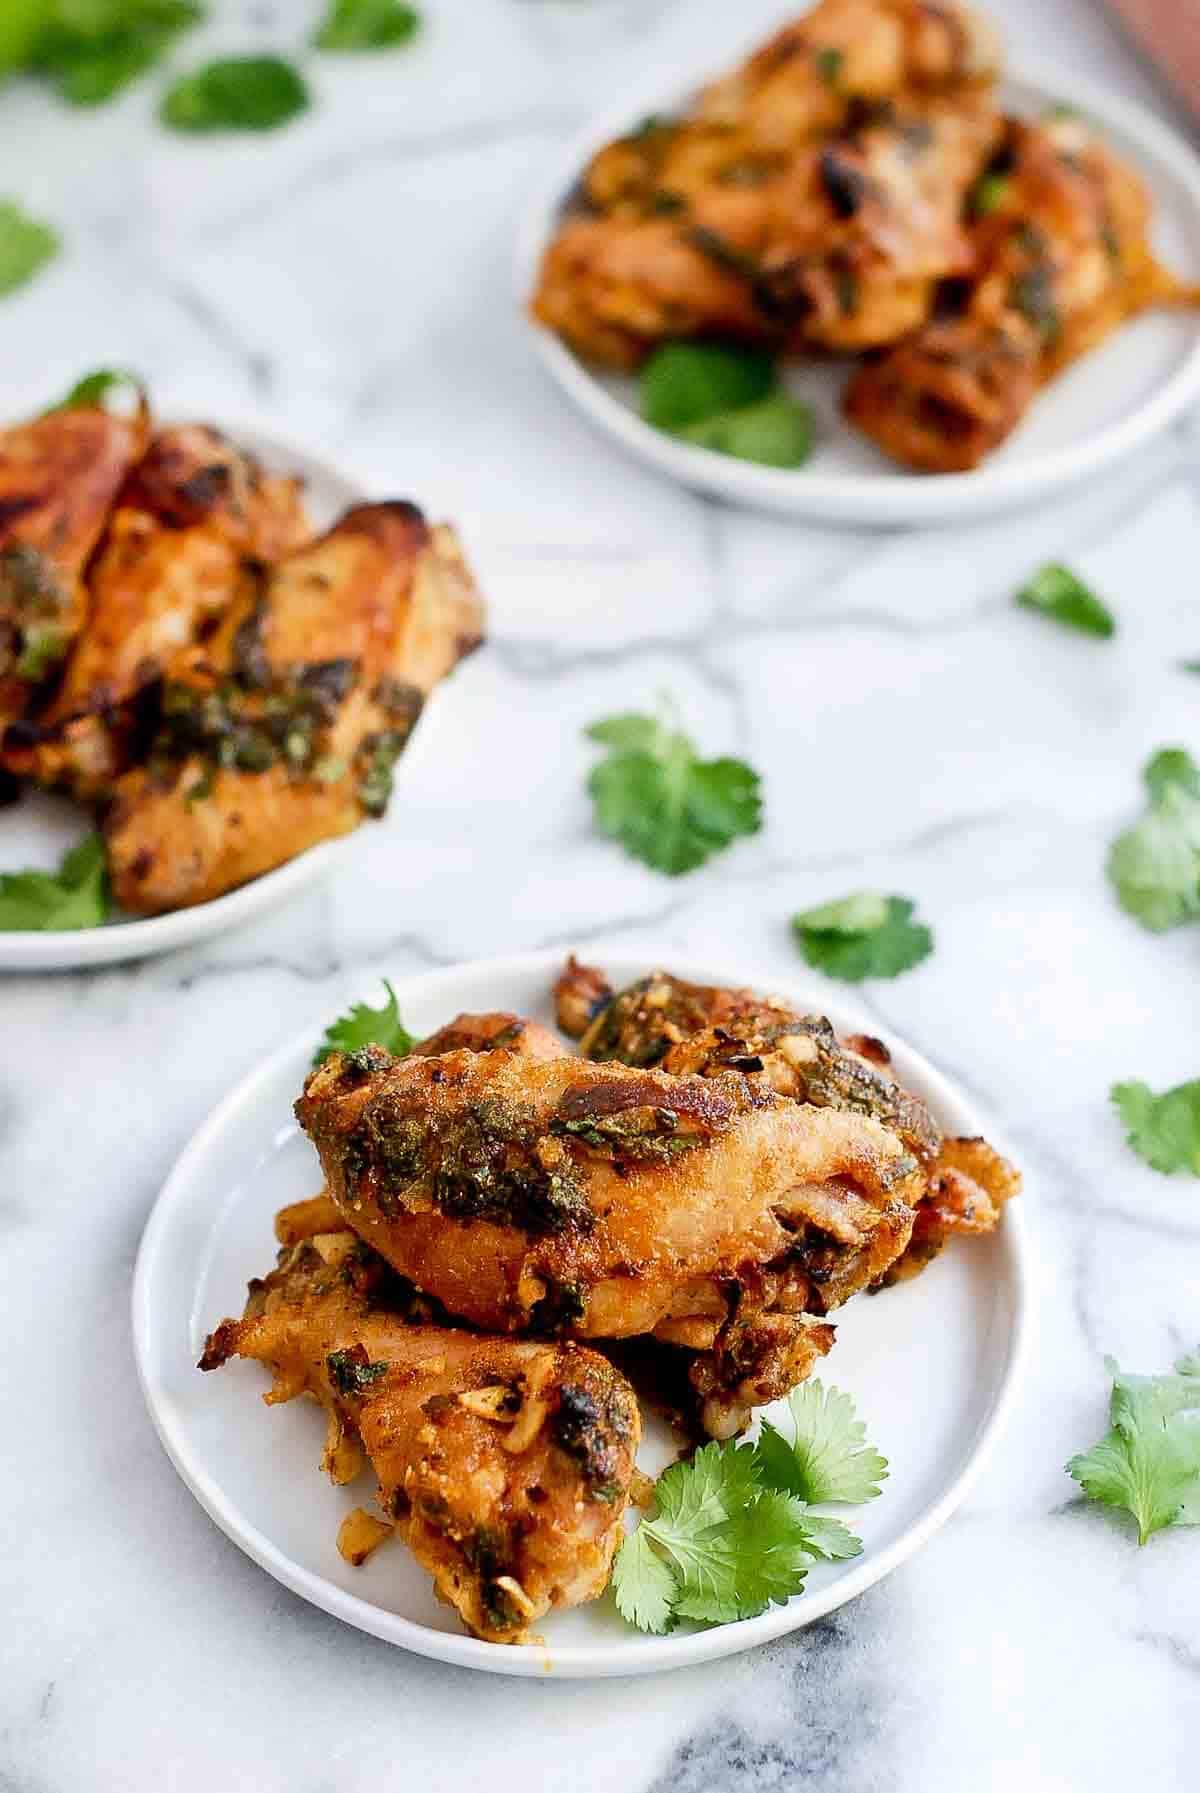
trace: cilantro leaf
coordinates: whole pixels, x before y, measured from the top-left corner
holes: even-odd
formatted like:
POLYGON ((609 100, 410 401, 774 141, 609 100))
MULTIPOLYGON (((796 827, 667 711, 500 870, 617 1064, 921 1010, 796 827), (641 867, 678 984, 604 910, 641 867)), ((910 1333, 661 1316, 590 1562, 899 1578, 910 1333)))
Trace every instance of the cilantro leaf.
POLYGON ((10 293, 28 282, 60 251, 60 239, 53 229, 33 218, 13 201, 0 201, 0 296, 10 293))
POLYGON ((265 131, 279 127, 306 110, 310 103, 309 90, 301 74, 291 63, 277 56, 247 56, 215 59, 170 86, 160 106, 160 117, 167 126, 185 132, 214 132, 226 130, 265 131))
POLYGON ((862 1553, 862 1541, 839 1520, 815 1514, 802 1502, 796 1501, 795 1505, 799 1513, 806 1547, 813 1556, 829 1561, 840 1561, 852 1559, 862 1553))
POLYGON ((125 370, 101 369, 82 377, 58 403, 48 408, 46 415, 65 410, 83 407, 106 407, 109 396, 117 392, 126 391, 136 395, 140 404, 147 403, 147 389, 139 376, 125 370))
POLYGON ((334 1052, 348 1053, 372 1044, 381 1046, 395 1057, 401 1057, 410 1052, 415 1040, 402 1024, 396 995, 389 981, 383 979, 388 1001, 378 1009, 364 1003, 354 1004, 347 1013, 337 1018, 325 1031, 322 1044, 314 1055, 313 1066, 321 1064, 334 1052))
POLYGON ((1110 638, 1116 633, 1116 622, 1110 610, 1070 569, 1059 563, 1049 563, 1040 569, 1016 595, 1016 602, 1077 630, 1102 638, 1110 638))
POLYGON ((810 407, 780 390, 753 404, 714 414, 677 431, 681 438, 691 444, 756 464, 790 469, 802 465, 812 452, 813 416, 810 407))
POLYGON ((93 106, 109 100, 160 60, 176 36, 204 19, 204 8, 194 0, 88 0, 87 4, 58 5, 35 44, 30 60, 31 69, 51 82, 65 101, 78 106, 93 106))
POLYGON ((624 1539, 614 1559, 612 1585, 618 1611, 631 1624, 642 1630, 660 1634, 670 1629, 674 1622, 674 1607, 679 1595, 679 1586, 672 1569, 653 1548, 647 1526, 644 1521, 636 1531, 624 1539))
POLYGON ((1108 1432, 1091 1450, 1072 1457, 1065 1468, 1090 1498, 1115 1508, 1127 1510, 1136 1521, 1139 1545, 1144 1545, 1154 1532, 1176 1523, 1200 1525, 1200 1356, 1181 1358, 1173 1375, 1147 1377, 1122 1374, 1112 1358, 1104 1360, 1113 1379, 1108 1432))
POLYGON ((594 767, 587 781, 599 829, 620 841, 631 856, 672 877, 693 870, 740 835, 754 834, 761 826, 760 778, 745 762, 729 757, 701 761, 689 736, 662 719, 626 714, 598 722, 585 731, 589 738, 613 749, 608 756, 594 767))
POLYGON ((663 1631, 679 1616, 717 1624, 763 1612, 773 1599, 782 1602, 799 1590, 814 1557, 805 1541, 802 1510, 796 1502, 758 1486, 753 1450, 730 1441, 706 1445, 689 1460, 675 1463, 664 1472, 656 1485, 657 1517, 644 1519, 637 1531, 623 1542, 614 1566, 613 1584, 619 1611, 642 1629, 663 1631))
POLYGON ((63 857, 57 875, 33 870, 0 874, 0 931, 71 931, 98 926, 108 917, 109 905, 103 841, 98 833, 87 836, 63 857))
POLYGON ((1183 749, 1164 749, 1152 756, 1143 773, 1151 801, 1143 818, 1115 839, 1108 857, 1107 871, 1122 907, 1150 931, 1163 931, 1200 916, 1200 769, 1183 749))
POLYGON ((803 958, 811 965, 831 976, 855 983, 869 977, 893 977, 921 963, 933 950, 933 935, 926 925, 913 921, 914 903, 895 896, 883 897, 873 892, 858 892, 842 900, 796 914, 792 923, 803 958))
POLYGON ((766 398, 776 379, 771 358, 759 351, 728 345, 679 341, 665 343, 652 354, 641 374, 641 408, 644 419, 658 429, 681 431, 715 416, 766 398))
POLYGON ((1129 1081, 1113 1085, 1111 1097, 1127 1130, 1128 1143, 1151 1167, 1165 1174, 1186 1170, 1200 1177, 1200 1079, 1195 1079, 1156 1096, 1145 1082, 1129 1081))
POLYGON ((418 11, 403 0, 331 0, 326 17, 314 36, 313 43, 320 49, 334 51, 374 50, 407 44, 417 35, 422 20, 418 11))
POLYGON ((887 1460, 865 1442, 865 1425, 856 1417, 852 1397, 815 1379, 799 1385, 787 1398, 795 1436, 790 1443, 770 1421, 764 1420, 755 1450, 756 1465, 761 1483, 809 1503, 839 1502, 860 1503, 876 1497, 887 1474, 887 1460))

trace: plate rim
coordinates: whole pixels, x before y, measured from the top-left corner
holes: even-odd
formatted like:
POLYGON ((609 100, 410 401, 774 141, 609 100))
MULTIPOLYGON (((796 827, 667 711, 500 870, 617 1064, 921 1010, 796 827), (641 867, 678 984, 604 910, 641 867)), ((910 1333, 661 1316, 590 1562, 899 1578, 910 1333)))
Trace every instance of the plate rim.
MULTIPOLYGON (((435 1630, 348 1592, 293 1560, 242 1514, 193 1448, 168 1393, 157 1389, 153 1368, 155 1329, 154 1284, 158 1260, 169 1239, 175 1206, 186 1201, 189 1179, 235 1114, 258 1099, 288 1061, 316 1044, 322 1028, 317 1023, 290 1036, 235 1085, 209 1112, 181 1150, 151 1207, 138 1248, 131 1290, 133 1346, 141 1392, 158 1437, 176 1472, 218 1528, 265 1571, 318 1608, 367 1633, 431 1659, 494 1673, 549 1679, 605 1678, 665 1671, 729 1656, 802 1628, 861 1594, 914 1554, 946 1521, 974 1487, 1006 1424, 1030 1354, 1033 1267, 1023 1199, 1006 1207, 1003 1225, 1011 1324, 992 1401, 959 1469, 942 1491, 897 1538, 814 1594, 802 1596, 804 1606, 773 1607, 762 1616, 687 1634, 632 1638, 627 1643, 495 1645, 459 1632, 435 1630)), ((599 941, 586 944, 588 954, 643 965, 671 963, 682 976, 710 980, 714 975, 791 994, 820 1010, 830 1005, 841 1018, 838 1024, 877 1033, 879 1021, 839 995, 827 1006, 827 992, 802 976, 781 978, 764 967, 733 963, 717 974, 703 955, 611 943, 599 941)), ((393 980, 400 1001, 461 975, 546 977, 561 966, 566 949, 558 946, 455 963, 393 980)), ((977 1104, 898 1032, 892 1040, 914 1059, 939 1105, 943 1100, 978 1119, 977 1104)))
MULTIPOLYGON (((154 916, 76 930, 29 930, 0 932, 0 973, 83 969, 144 958, 178 947, 198 944, 254 918, 321 876, 354 836, 318 843, 280 866, 208 902, 154 916)), ((337 465, 303 436, 277 430, 253 412, 223 407, 219 415, 207 420, 239 445, 283 463, 297 459, 306 484, 315 478, 346 488, 349 503, 367 502, 374 482, 361 468, 344 459, 337 465)), ((167 424, 176 419, 170 406, 161 421, 167 424)))
MULTIPOLYGON (((1200 331, 1170 376, 1132 411, 1076 445, 1046 453, 1021 466, 981 467, 968 472, 931 475, 899 471, 837 474, 760 467, 715 454, 656 430, 607 392, 595 375, 559 338, 529 315, 528 302, 538 266, 562 201, 588 156, 642 113, 713 75, 712 50, 665 81, 661 74, 630 89, 618 105, 606 108, 563 146, 521 217, 514 261, 516 296, 524 330, 542 367, 591 424, 638 459, 683 485, 760 510, 817 517, 834 523, 877 525, 951 523, 1032 504, 1121 461, 1169 426, 1200 393, 1200 331)), ((1181 134, 1140 101, 1126 98, 1100 82, 1057 73, 1049 64, 1021 59, 1004 69, 997 84, 1023 89, 1046 103, 1066 103, 1130 139, 1139 156, 1163 168, 1182 189, 1200 242, 1200 155, 1181 134)))

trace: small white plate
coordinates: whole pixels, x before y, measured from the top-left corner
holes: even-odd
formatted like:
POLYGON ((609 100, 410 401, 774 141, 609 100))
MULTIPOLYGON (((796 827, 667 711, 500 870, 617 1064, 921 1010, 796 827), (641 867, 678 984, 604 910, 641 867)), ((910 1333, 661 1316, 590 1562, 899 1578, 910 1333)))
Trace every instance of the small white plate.
MULTIPOLYGON (((145 919, 115 918, 99 928, 56 932, 0 932, 0 971, 27 971, 93 967, 142 958, 168 949, 196 944, 271 909, 322 874, 345 841, 319 845, 280 867, 208 903, 145 919)), ((0 811, 0 872, 31 868, 55 870, 64 852, 91 830, 90 818, 80 805, 29 789, 17 805, 0 811)), ((315 527, 325 528, 346 508, 367 498, 362 484, 309 452, 251 424, 243 425, 226 419, 215 424, 273 471, 298 475, 305 481, 306 502, 315 527)))
MULTIPOLYGON (((1200 311, 1151 312, 1123 327, 1044 390, 1014 435, 981 467, 969 473, 934 475, 902 471, 840 416, 840 398, 853 364, 848 361, 789 363, 783 373, 788 388, 812 406, 817 420, 816 448, 802 469, 762 468, 684 443, 644 423, 637 412, 636 380, 590 368, 550 332, 530 322, 535 348, 552 377, 588 419, 643 462, 688 486, 759 509, 836 522, 894 524, 966 520, 1031 503, 1120 461, 1148 441, 1200 394, 1200 311)), ((1184 279, 1200 283, 1200 157, 1151 113, 1100 88, 1048 71, 1012 74, 1000 83, 1004 106, 1018 114, 1035 116, 1057 102, 1071 105, 1099 124, 1113 148, 1139 170, 1153 199, 1155 245, 1165 262, 1184 279)), ((711 49, 700 66, 630 99, 585 130, 555 162, 526 219, 517 254, 517 293, 524 312, 544 250, 591 154, 648 115, 677 112, 715 66, 711 49)))
MULTIPOLYGON (((829 1380, 853 1394, 872 1439, 892 1465, 881 1498, 846 1515, 864 1539, 865 1553, 849 1565, 815 1567, 804 1594, 754 1620, 648 1638, 624 1625, 607 1598, 543 1621, 544 1643, 499 1647, 467 1636, 453 1611, 436 1603, 428 1577, 401 1547, 385 1549, 357 1571, 340 1558, 334 1543, 342 1515, 371 1497, 367 1481, 337 1490, 318 1471, 324 1428, 318 1409, 303 1402, 268 1411, 260 1366, 240 1361, 205 1376, 195 1368, 207 1333, 222 1317, 242 1312, 246 1282, 274 1265, 273 1217, 278 1207, 316 1192, 322 1183, 314 1152, 292 1119, 292 1107, 327 1015, 320 1024, 276 1053, 221 1103, 192 1139, 162 1190, 145 1229, 132 1290, 135 1351, 147 1404, 166 1450, 186 1484, 220 1528, 269 1573, 314 1604, 365 1631, 435 1659, 506 1674, 573 1677, 646 1673, 725 1656, 806 1625, 864 1590, 908 1557, 947 1519, 969 1489, 995 1439, 1016 1385, 1028 1307, 1029 1258, 1021 1201, 1009 1208, 996 1235, 948 1248, 922 1276, 874 1298, 857 1299, 838 1315, 838 1341, 825 1369, 829 1380)), ((402 1012, 410 1029, 430 1030, 460 1010, 511 1009, 552 1023, 550 986, 566 955, 552 950, 443 970, 397 983, 402 1012)), ((900 1078, 925 1096, 949 1131, 972 1135, 988 1129, 962 1095, 912 1050, 890 1040, 900 1078)), ((588 955, 622 986, 660 963, 698 981, 764 984, 743 969, 683 962, 669 948, 647 957, 589 947, 588 955)), ((838 1030, 874 1031, 872 1021, 839 1001, 831 1006, 799 977, 783 993, 804 1008, 827 1012, 838 1030)), ((656 1474, 675 1454, 668 1428, 648 1414, 640 1465, 656 1474)))

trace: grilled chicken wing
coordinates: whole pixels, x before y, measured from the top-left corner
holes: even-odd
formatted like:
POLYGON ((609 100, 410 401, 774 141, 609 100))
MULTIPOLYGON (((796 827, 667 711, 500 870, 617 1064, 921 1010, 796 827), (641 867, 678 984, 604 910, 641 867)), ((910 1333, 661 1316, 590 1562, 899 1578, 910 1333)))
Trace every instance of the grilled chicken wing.
MULTIPOLYGON (((915 1223, 890 1261, 883 1261, 884 1239, 870 1255, 855 1240, 848 1248, 831 1229, 824 1242, 829 1271, 809 1304, 827 1312, 863 1287, 912 1275, 934 1257, 949 1235, 990 1232, 998 1222, 1003 1204, 1021 1188, 1019 1172, 982 1140, 945 1139, 926 1104, 894 1079, 884 1043, 862 1035, 839 1041, 825 1017, 800 1015, 781 1001, 744 990, 697 985, 659 971, 616 994, 602 973, 571 958, 554 987, 559 1023, 592 1061, 659 1067, 669 1073, 710 1077, 734 1070, 798 1102, 867 1114, 896 1133, 920 1167, 915 1223)), ((820 1249, 815 1239, 811 1248, 814 1264, 820 1249)))
POLYGON ((716 167, 691 135, 664 162, 664 187, 646 215, 568 217, 545 257, 533 308, 535 315, 590 358, 634 367, 659 340, 694 335, 723 335, 797 349, 810 345, 843 351, 893 341, 926 321, 937 282, 972 267, 971 244, 961 222, 965 196, 1000 136, 1001 118, 986 90, 909 103, 857 122, 842 135, 765 164, 739 162, 727 142, 727 162, 716 167))
MULTIPOLYGON (((199 1367, 211 1371, 235 1355, 259 1360, 274 1374, 269 1404, 309 1393, 328 1410, 329 1427, 323 1465, 337 1484, 351 1481, 368 1458, 378 1481, 378 1501, 446 1600, 476 1635, 494 1642, 516 1642, 548 1609, 587 1602, 603 1591, 621 1531, 641 1428, 636 1399, 624 1378, 598 1353, 575 1344, 514 1341, 422 1323, 422 1305, 351 1232, 307 1233, 302 1220, 298 1238, 281 1251, 277 1271, 252 1285, 244 1319, 223 1321, 209 1338, 199 1367)), ((291 1209, 279 1221, 294 1233, 291 1209)))
POLYGON ((905 98, 909 101, 988 82, 999 64, 998 44, 988 24, 960 5, 932 6, 920 0, 824 0, 777 33, 734 71, 704 88, 685 118, 649 117, 634 133, 599 150, 584 175, 584 193, 594 211, 628 219, 657 215, 711 186, 755 187, 781 169, 790 157, 816 140, 838 136, 864 109, 905 98))
POLYGON ((208 643, 187 653, 167 670, 160 727, 147 764, 121 777, 105 830, 114 895, 131 913, 153 913, 209 900, 386 809, 393 765, 431 689, 480 639, 482 607, 449 529, 431 529, 413 505, 395 502, 356 506, 319 540, 285 558, 264 580, 248 575, 245 591, 208 643))
POLYGON ((494 1332, 558 1330, 579 1337, 616 1338, 648 1333, 697 1353, 690 1372, 707 1430, 724 1437, 741 1428, 752 1406, 776 1397, 803 1377, 833 1340, 820 1318, 827 1296, 860 1256, 874 1281, 903 1251, 912 1228, 917 1162, 893 1133, 868 1116, 796 1105, 732 1072, 706 1079, 585 1063, 571 1056, 541 1062, 502 1051, 391 1060, 376 1047, 343 1058, 335 1055, 310 1076, 295 1111, 320 1155, 329 1193, 349 1223, 399 1271, 457 1315, 494 1332), (843 1262, 831 1262, 830 1239, 841 1245, 843 1262))
POLYGON ((1156 261, 1149 242, 1149 203, 1140 181, 1098 139, 1086 121, 1072 114, 1031 124, 1013 122, 975 203, 982 209, 973 230, 977 270, 960 315, 941 318, 858 371, 845 394, 845 415, 895 459, 925 471, 963 471, 976 466, 1013 431, 1042 385, 1128 318, 1155 304, 1197 303, 1198 292, 1184 286, 1156 261))
POLYGON ((197 642, 235 602, 247 558, 268 566, 299 546, 309 534, 297 480, 269 476, 246 454, 206 425, 188 425, 161 430, 126 481, 90 572, 87 620, 54 701, 34 722, 8 732, 8 767, 92 802, 108 795, 117 772, 126 770, 138 718, 134 698, 161 676, 168 663, 197 642))
POLYGON ((93 405, 54 410, 31 422, 0 432, 0 734, 23 715, 47 676, 57 670, 83 625, 87 604, 84 574, 124 478, 144 447, 147 425, 144 407, 134 419, 121 418, 93 405))

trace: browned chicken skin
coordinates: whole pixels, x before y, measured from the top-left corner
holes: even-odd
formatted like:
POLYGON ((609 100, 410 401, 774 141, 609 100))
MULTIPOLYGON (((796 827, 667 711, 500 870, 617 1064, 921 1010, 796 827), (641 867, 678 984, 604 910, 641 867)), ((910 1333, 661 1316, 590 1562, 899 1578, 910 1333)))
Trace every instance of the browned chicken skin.
POLYGON ((446 1600, 475 1634, 492 1642, 517 1642, 546 1611, 593 1599, 603 1590, 621 1533, 641 1427, 636 1398, 624 1378, 600 1354, 576 1344, 491 1338, 427 1323, 422 1304, 352 1232, 309 1230, 323 1218, 310 1203, 280 1214, 276 1228, 291 1237, 270 1277, 253 1283, 243 1320, 224 1320, 209 1338, 199 1367, 210 1371, 236 1355, 260 1360, 273 1372, 269 1404, 308 1394, 325 1406, 330 1419, 323 1465, 336 1483, 350 1482, 368 1459, 377 1479, 379 1504, 446 1600))
POLYGON ((148 424, 144 410, 132 419, 118 417, 95 405, 56 410, 0 433, 0 732, 22 717, 45 679, 57 670, 83 625, 88 607, 84 575, 122 482, 143 449, 148 424))
POLYGON ((310 535, 296 480, 267 476, 253 459, 206 425, 184 425, 161 430, 125 483, 90 571, 87 619, 52 704, 21 730, 9 730, 6 761, 10 769, 93 802, 108 796, 116 775, 127 768, 137 717, 133 701, 227 612, 237 596, 246 560, 270 566, 310 535))
POLYGON ((872 1280, 901 1254, 912 1227, 917 1163, 893 1133, 868 1116, 793 1104, 734 1072, 703 1078, 588 1064, 570 1056, 542 1061, 502 1051, 392 1060, 375 1047, 345 1058, 335 1055, 309 1077, 296 1113, 318 1149, 328 1189, 348 1223, 404 1275, 458 1316, 493 1331, 556 1330, 579 1337, 616 1338, 648 1333, 697 1353, 691 1374, 707 1430, 723 1437, 741 1428, 752 1406, 776 1397, 807 1374, 833 1338, 819 1318, 822 1282, 838 1275, 828 1249, 830 1239, 870 1257, 872 1280))
POLYGON ((1132 316, 1155 304, 1195 303, 1198 295, 1175 279, 1156 261, 1149 243, 1149 203, 1139 179, 1107 150, 1084 120, 1072 114, 1032 124, 1013 123, 979 194, 984 209, 972 229, 976 272, 959 316, 940 318, 858 371, 845 396, 845 415, 894 458, 922 471, 966 471, 976 466, 1013 432, 1041 386, 1132 316))
POLYGON ((599 970, 570 958, 554 989, 560 1025, 593 1061, 658 1066, 669 1073, 714 1076, 733 1070, 798 1102, 867 1114, 897 1134, 920 1168, 915 1221, 889 1258, 886 1232, 866 1250, 862 1241, 846 1242, 829 1228, 824 1276, 810 1304, 827 1313, 859 1289, 913 1275, 934 1257, 949 1235, 990 1232, 999 1221, 1002 1205, 1020 1190, 1020 1173, 982 1140, 945 1139, 926 1104, 894 1079, 884 1043, 861 1035, 839 1041, 825 1017, 800 1015, 781 1001, 746 990, 696 985, 659 971, 617 994, 599 970))
POLYGON ((356 506, 319 540, 287 556, 263 580, 254 575, 209 642, 170 664, 164 689, 162 721, 147 764, 121 777, 105 830, 114 895, 132 913, 153 913, 207 901, 386 809, 393 766, 430 690, 481 637, 482 608, 450 530, 430 527, 410 503, 393 502, 356 506))

